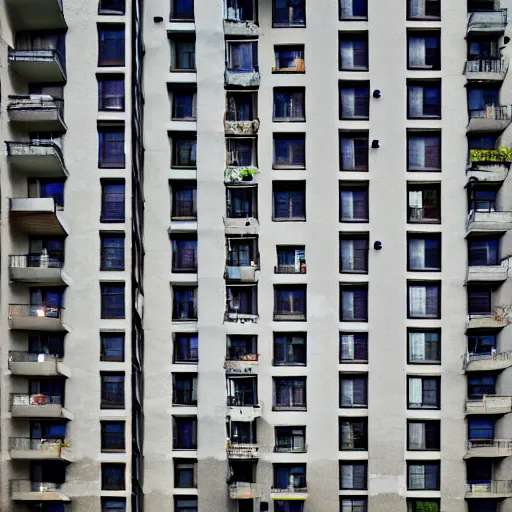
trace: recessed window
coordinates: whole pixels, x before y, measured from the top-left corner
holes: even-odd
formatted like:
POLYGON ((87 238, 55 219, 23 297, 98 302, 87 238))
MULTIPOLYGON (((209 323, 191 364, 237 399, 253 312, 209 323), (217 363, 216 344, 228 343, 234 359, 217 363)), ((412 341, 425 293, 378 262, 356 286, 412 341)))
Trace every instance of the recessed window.
POLYGON ((306 301, 307 292, 306 285, 276 285, 274 288, 274 321, 303 321, 307 320, 306 301))
POLYGON ((441 136, 440 132, 432 131, 424 132, 412 131, 408 131, 407 135, 408 153, 408 171, 420 171, 425 172, 441 170, 441 136))
POLYGON ((125 0, 100 0, 99 5, 99 15, 125 15, 125 0))
POLYGON ((174 333, 173 354, 173 363, 198 363, 198 337, 197 333, 174 333))
POLYGON ((101 490, 115 491, 126 490, 125 479, 125 474, 126 468, 125 464, 111 463, 102 463, 101 466, 102 477, 101 484, 101 490))
POLYGON ((274 335, 274 356, 273 361, 274 365, 291 366, 305 366, 307 357, 306 342, 306 333, 275 333, 274 335))
POLYGON ((305 73, 304 45, 277 45, 274 47, 275 59, 275 66, 273 69, 274 73, 305 73))
POLYGON ((177 512, 198 512, 198 501, 197 497, 175 496, 174 499, 174 510, 177 512))
POLYGON ((339 422, 339 449, 342 451, 349 451, 356 450, 363 451, 368 450, 368 422, 367 418, 346 418, 340 417, 339 422))
POLYGON ((125 283, 100 283, 101 291, 101 319, 125 319, 125 283))
POLYGON ((273 28, 298 27, 305 27, 306 21, 306 0, 273 0, 273 28))
POLYGON ((173 306, 172 321, 197 321, 197 286, 172 286, 173 296, 173 306))
POLYGON ((98 42, 99 46, 98 53, 98 66, 116 67, 117 66, 125 66, 125 29, 124 25, 104 24, 106 25, 98 25, 98 42))
POLYGON ((170 140, 172 148, 171 167, 178 168, 186 168, 195 169, 196 165, 197 137, 196 133, 186 133, 182 132, 178 133, 174 133, 170 134, 170 140))
POLYGON ((408 271, 441 271, 441 234, 419 233, 408 233, 408 271))
POLYGON ((257 139, 254 137, 226 137, 226 162, 228 166, 241 167, 257 167, 257 139))
POLYGON ((247 42, 243 41, 227 41, 226 44, 227 59, 226 66, 227 71, 234 72, 239 72, 250 73, 258 70, 258 45, 257 41, 251 41, 247 42))
POLYGON ((407 512, 440 512, 440 499, 407 499, 407 512))
POLYGON ((179 35, 175 34, 170 38, 171 52, 171 65, 170 70, 173 72, 196 72, 196 41, 194 35, 186 34, 181 34, 179 35))
POLYGON ((100 355, 100 361, 107 361, 122 362, 124 361, 125 341, 125 333, 110 333, 102 332, 100 335, 101 346, 100 355))
POLYGON ((275 452, 286 453, 301 453, 306 452, 306 427, 300 426, 296 427, 293 426, 289 427, 275 427, 275 452))
POLYGON ((489 445, 494 440, 495 434, 495 419, 492 417, 468 417, 468 440, 473 442, 482 446, 489 445))
POLYGON ((236 219, 245 218, 251 218, 258 219, 257 198, 257 188, 254 186, 248 186, 246 187, 226 187, 226 214, 228 218, 236 219))
POLYGON ((471 266, 489 266, 500 265, 500 254, 499 239, 495 238, 484 238, 469 239, 468 244, 468 264, 471 266))
POLYGON ((124 181, 116 180, 101 180, 102 192, 102 199, 101 222, 124 222, 125 218, 125 186, 124 181))
POLYGON ((273 163, 273 169, 304 169, 306 166, 306 146, 305 134, 291 134, 275 133, 273 137, 274 152, 273 163))
POLYGON ((298 377, 294 378, 284 377, 274 377, 273 380, 274 385, 273 410, 276 411, 292 411, 307 410, 306 393, 306 377, 298 377))
POLYGON ((368 32, 339 32, 340 56, 339 67, 341 71, 368 71, 368 32))
POLYGON ((273 489, 279 489, 286 490, 291 487, 296 490, 306 488, 306 464, 274 464, 274 476, 273 489))
MULTIPOLYGON (((432 20, 440 19, 441 11, 441 0, 407 0, 407 15, 408 19, 419 20, 432 20)), ((419 508, 417 512, 421 512, 419 508)), ((430 510, 429 508, 424 510, 430 510)), ((431 510, 434 512, 434 509, 431 510)))
POLYGON ((408 364, 440 364, 441 360, 441 348, 440 331, 436 330, 408 329, 408 364))
POLYGON ((123 234, 105 232, 100 234, 101 249, 100 264, 100 270, 106 271, 107 270, 113 270, 120 271, 125 269, 125 235, 123 234))
POLYGON ((171 120, 188 121, 194 121, 197 117, 197 90, 194 88, 177 88, 170 91, 171 111, 171 120))
POLYGON ((433 81, 411 81, 408 81, 408 119, 437 119, 441 117, 441 83, 439 80, 433 81))
POLYGON ((305 246, 277 246, 277 265, 275 268, 275 273, 294 274, 306 274, 306 267, 305 246))
POLYGON ((251 121, 257 119, 257 103, 258 97, 257 92, 250 92, 226 91, 226 121, 234 122, 241 121, 251 121))
POLYGON ((368 274, 368 260, 369 244, 368 235, 351 234, 345 233, 340 235, 340 273, 355 273, 368 274))
POLYGON ((52 198, 58 208, 64 208, 64 189, 65 179, 41 179, 27 178, 28 188, 28 197, 41 198, 52 198))
POLYGON ((257 342, 257 336, 247 335, 231 335, 227 337, 227 350, 226 359, 230 361, 258 361, 257 342))
POLYGON ((365 81, 350 82, 348 81, 340 81, 339 84, 340 106, 340 120, 369 120, 369 82, 365 81))
POLYGON ((467 286, 468 306, 468 314, 471 316, 486 316, 491 314, 492 308, 492 289, 487 286, 467 286))
POLYGON ((306 221, 306 214, 305 181, 273 181, 273 221, 306 221))
POLYGON ((365 374, 346 374, 342 373, 339 380, 340 386, 340 408, 368 408, 368 376, 365 374))
POLYGON ((278 87, 274 89, 274 98, 273 121, 301 122, 305 121, 305 87, 289 88, 284 88, 278 87))
POLYGON ((194 21, 194 0, 171 0, 171 6, 170 21, 194 21))
POLYGON ((432 450, 436 451, 440 450, 440 420, 408 420, 407 425, 408 431, 407 436, 407 449, 410 451, 421 451, 432 450))
POLYGON ((362 462, 340 461, 340 490, 367 490, 367 462, 362 462))
POLYGON ((102 74, 97 75, 98 85, 98 111, 107 111, 124 112, 125 106, 124 75, 107 75, 102 74))
POLYGON ((440 31, 432 31, 420 32, 412 30, 408 32, 408 69, 419 70, 441 70, 440 38, 440 31))
POLYGON ((472 354, 477 355, 492 355, 493 349, 496 350, 497 346, 497 338, 495 334, 485 333, 487 334, 477 334, 468 336, 467 342, 468 352, 471 357, 472 354))
MULTIPOLYGON (((102 512, 125 512, 126 508, 126 502, 125 498, 105 498, 101 498, 102 512)), ((51 512, 51 508, 50 508, 48 512, 51 512)))
POLYGON ((195 220, 197 217, 197 183, 184 181, 179 180, 171 183, 171 197, 172 201, 171 210, 171 218, 178 220, 195 220))
POLYGON ((238 22, 239 21, 249 21, 257 23, 257 0, 226 0, 226 9, 225 18, 226 20, 238 22))
POLYGON ((173 434, 173 450, 197 450, 197 417, 193 416, 173 416, 173 426, 172 430, 173 434))
POLYGON ((126 426, 124 421, 101 421, 101 452, 125 452, 125 428, 126 426))
POLYGON ((123 409, 125 406, 125 377, 124 373, 113 373, 101 372, 101 409, 123 409))
POLYGON ((172 401, 173 405, 188 406, 197 406, 197 382, 198 380, 197 373, 193 374, 185 373, 173 373, 173 397, 172 401))
POLYGON ((196 475, 197 465, 197 461, 189 459, 174 459, 174 487, 183 489, 184 488, 197 488, 196 475))
POLYGON ((124 126, 108 126, 98 125, 98 140, 99 144, 98 165, 101 168, 125 168, 125 130, 124 126))
POLYGON ((437 281, 417 282, 419 281, 408 281, 407 285, 408 291, 408 318, 426 319, 431 318, 435 319, 441 317, 441 283, 437 281))
POLYGON ((346 332, 342 332, 340 335, 340 363, 350 363, 354 362, 361 363, 366 363, 368 360, 368 333, 364 332, 356 332, 352 333, 346 332))
POLYGON ((356 497, 340 496, 340 512, 367 512, 368 500, 366 497, 356 497))
POLYGON ((486 395, 496 395, 496 375, 488 373, 480 372, 478 374, 474 374, 468 378, 468 398, 473 399, 482 399, 486 395))
POLYGON ((227 377, 227 389, 228 393, 227 400, 227 405, 230 407, 259 407, 258 402, 258 397, 257 376, 249 376, 245 377, 227 377))
POLYGON ((227 298, 226 311, 227 316, 226 320, 230 321, 249 320, 257 320, 258 315, 257 286, 242 286, 234 285, 232 286, 227 286, 226 289, 227 298))
POLYGON ((350 182, 340 183, 340 222, 368 222, 369 218, 369 187, 367 183, 350 182))
POLYGON ((411 462, 410 460, 407 464, 408 479, 407 486, 408 490, 414 490, 418 491, 425 490, 440 490, 440 461, 433 461, 423 462, 417 461, 411 462))
POLYGON ((440 377, 408 376, 408 409, 440 409, 440 377))
POLYGON ((441 195, 440 184, 416 184, 408 183, 408 223, 440 223, 441 219, 441 195))
POLYGON ((339 0, 339 17, 340 21, 351 20, 364 20, 368 18, 368 0, 339 0))
POLYGON ((189 235, 182 235, 180 236, 176 236, 171 240, 173 253, 172 256, 172 273, 193 273, 197 272, 197 238, 189 235))
POLYGON ((340 171, 355 171, 364 172, 368 171, 368 160, 369 143, 368 132, 340 132, 340 171))
POLYGON ((340 286, 340 299, 341 304, 340 313, 340 321, 345 322, 368 322, 368 284, 344 284, 340 286))

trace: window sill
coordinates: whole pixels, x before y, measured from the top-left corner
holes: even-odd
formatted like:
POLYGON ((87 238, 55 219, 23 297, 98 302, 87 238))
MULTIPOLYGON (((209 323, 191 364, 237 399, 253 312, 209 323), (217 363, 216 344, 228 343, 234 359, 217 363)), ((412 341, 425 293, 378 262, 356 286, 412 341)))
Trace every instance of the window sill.
POLYGON ((297 363, 277 362, 273 362, 273 366, 280 367, 305 367, 308 365, 305 363, 297 363))
POLYGON ((175 18, 171 16, 169 19, 170 22, 177 23, 191 23, 195 22, 195 18, 175 18))
POLYGON ((184 323, 193 322, 197 322, 197 317, 195 318, 172 318, 172 322, 175 323, 184 323))
POLYGON ((408 222, 410 224, 441 224, 441 223, 440 219, 417 219, 419 220, 413 219, 408 219, 407 223, 408 222))
POLYGON ((339 360, 339 364, 368 364, 368 359, 362 360, 354 360, 356 359, 348 360, 341 360, 343 359, 339 360))
POLYGON ((101 451, 101 453, 125 453, 126 451, 126 449, 125 448, 121 449, 116 449, 102 448, 101 451))
POLYGON ((197 170, 197 165, 193 166, 182 166, 174 164, 171 164, 171 169, 184 170, 197 170))
POLYGON ((125 67, 125 61, 110 61, 112 62, 106 61, 101 61, 103 62, 98 62, 98 67, 125 67))
POLYGON ((362 167, 350 168, 351 169, 340 168, 340 171, 343 172, 367 172, 369 171, 369 167, 367 166, 360 166, 362 167))
POLYGON ((440 172, 443 170, 439 167, 433 168, 435 167, 429 168, 411 168, 411 167, 406 170, 409 172, 440 172))
POLYGON ((355 67, 353 68, 339 68, 339 71, 342 72, 368 72, 370 68, 366 67, 355 67))
POLYGON ((280 406, 272 405, 272 410, 276 412, 283 411, 307 411, 307 406, 280 406))
POLYGON ((346 270, 340 269, 340 274, 360 275, 367 275, 368 273, 368 269, 362 270, 346 270))
POLYGON ((421 272, 425 273, 437 272, 441 272, 441 268, 422 268, 418 269, 414 268, 409 268, 408 266, 407 271, 410 272, 421 272))
POLYGON ((196 365, 198 364, 198 359, 194 359, 196 360, 182 360, 184 361, 178 360, 173 360, 173 364, 177 364, 196 365))
POLYGON ((112 163, 108 164, 102 163, 98 163, 98 168, 103 169, 125 169, 126 167, 125 161, 121 163, 112 163))
POLYGON ((181 118, 171 117, 171 121, 176 122, 196 122, 197 120, 197 118, 181 118))
POLYGON ((407 17, 407 21, 441 21, 441 17, 439 16, 428 16, 424 15, 426 16, 409 16, 407 17))
POLYGON ((171 221, 197 221, 197 217, 185 216, 172 216, 171 219, 171 221))
POLYGON ((340 223, 368 223, 370 219, 366 218, 364 219, 360 218, 362 219, 340 219, 340 223))
POLYGON ((273 164, 272 167, 273 170, 304 170, 307 168, 303 165, 295 165, 297 166, 289 165, 285 165, 273 164))
POLYGON ((277 69, 273 68, 272 73, 273 74, 305 74, 305 71, 300 71, 293 69, 289 68, 277 69))
POLYGON ((440 407, 438 406, 423 406, 421 405, 417 406, 413 404, 408 404, 408 410, 440 410, 440 407))
POLYGON ((178 268, 172 268, 172 273, 187 274, 196 274, 198 270, 197 267, 195 268, 184 269, 178 268))
POLYGON ((408 360, 407 364, 410 365, 418 366, 433 365, 437 365, 437 366, 441 365, 441 361, 439 360, 433 361, 435 360, 430 361, 424 360, 426 361, 412 361, 408 360))
POLYGON ((351 17, 347 17, 345 18, 341 17, 340 16, 339 21, 368 21, 368 17, 366 16, 353 16, 351 17))
POLYGON ((111 271, 116 272, 121 271, 125 271, 125 267, 124 266, 122 267, 117 267, 119 268, 111 267, 106 268, 104 267, 100 267, 100 271, 108 272, 111 271))
POLYGON ((121 15, 125 15, 125 11, 123 10, 115 10, 101 9, 98 11, 98 15, 102 15, 103 16, 108 15, 106 16, 116 15, 120 16, 121 15))
POLYGON ((189 68, 191 69, 185 68, 172 68, 171 66, 170 71, 172 73, 197 73, 197 69, 195 68, 189 68))
POLYGON ((100 409, 103 410, 124 410, 125 408, 125 404, 121 405, 105 404, 101 404, 100 409))
POLYGON ((272 218, 273 222, 306 222, 306 218, 304 217, 291 217, 287 218, 272 218))
POLYGON ((307 321, 307 317, 304 315, 296 314, 298 315, 274 315, 273 317, 273 321, 303 322, 307 321))
POLYGON ((339 120, 342 121, 369 121, 369 116, 362 116, 344 117, 340 116, 339 120))
POLYGON ((278 123, 282 123, 280 122, 287 123, 301 123, 306 122, 306 119, 304 118, 287 118, 285 117, 281 118, 277 118, 273 117, 272 121, 278 123))
POLYGON ((123 223, 125 222, 125 218, 108 218, 100 217, 100 222, 103 223, 123 223))
POLYGON ((285 24, 273 23, 272 28, 278 28, 276 29, 283 28, 306 28, 306 23, 289 24, 285 24))

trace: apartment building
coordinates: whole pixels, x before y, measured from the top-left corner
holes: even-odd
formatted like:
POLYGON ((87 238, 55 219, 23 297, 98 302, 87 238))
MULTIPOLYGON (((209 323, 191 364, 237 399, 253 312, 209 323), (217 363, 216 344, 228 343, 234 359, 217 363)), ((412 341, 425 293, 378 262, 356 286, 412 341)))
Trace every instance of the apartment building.
POLYGON ((509 0, 144 0, 4 0, 0 6, 0 125, 5 146, 0 159, 0 370, 0 510, 19 512, 156 512, 332 512, 404 511, 409 512, 506 512, 512 509, 512 327, 512 286, 508 278, 511 253, 512 203, 508 173, 512 159, 509 0))

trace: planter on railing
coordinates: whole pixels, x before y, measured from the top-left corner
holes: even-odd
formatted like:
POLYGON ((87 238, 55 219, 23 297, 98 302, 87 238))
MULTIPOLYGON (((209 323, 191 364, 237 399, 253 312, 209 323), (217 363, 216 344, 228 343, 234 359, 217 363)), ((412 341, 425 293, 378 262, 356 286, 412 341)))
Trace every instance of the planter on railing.
POLYGON ((224 178, 226 183, 245 182, 249 182, 253 181, 255 175, 259 174, 259 170, 255 167, 232 166, 228 166, 225 170, 225 174, 224 178))
POLYGON ((473 149, 470 150, 470 159, 471 163, 490 163, 501 164, 506 163, 510 164, 512 161, 512 149, 505 147, 501 147, 498 149, 487 150, 473 149))

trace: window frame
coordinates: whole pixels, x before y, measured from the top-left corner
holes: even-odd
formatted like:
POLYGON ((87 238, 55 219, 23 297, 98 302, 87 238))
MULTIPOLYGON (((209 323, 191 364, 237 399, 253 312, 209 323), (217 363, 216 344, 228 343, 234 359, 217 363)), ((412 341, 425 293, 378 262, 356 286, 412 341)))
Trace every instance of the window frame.
POLYGON ((274 45, 274 65, 272 69, 272 74, 305 74, 305 45, 290 43, 292 44, 280 44, 274 45), (287 51, 294 52, 300 55, 302 52, 302 59, 299 57, 293 60, 296 61, 302 61, 302 64, 299 66, 297 62, 295 62, 295 67, 277 67, 277 62, 281 60, 280 53, 283 53, 287 51))
MULTIPOLYGON (((407 82, 407 119, 412 120, 442 120, 442 84, 441 79, 408 79, 407 82), (424 88, 433 88, 434 86, 437 87, 439 96, 439 115, 434 115, 412 116, 410 113, 411 106, 410 97, 410 87, 423 87, 423 109, 425 106, 425 99, 424 88)), ((408 0, 409 4, 410 0, 408 0)))
POLYGON ((125 15, 126 9, 126 5, 124 0, 117 0, 113 3, 123 4, 121 9, 114 9, 102 8, 102 4, 104 0, 99 0, 98 11, 98 15, 103 15, 101 16, 110 15, 125 15))
POLYGON ((339 460, 339 491, 364 491, 368 490, 368 461, 364 460, 339 460), (354 487, 354 483, 352 483, 352 487, 343 487, 342 466, 362 466, 364 469, 364 484, 362 488, 354 487))
POLYGON ((98 52, 97 67, 126 67, 126 45, 127 41, 126 32, 126 27, 124 23, 98 23, 97 28, 97 36, 98 52), (121 54, 119 59, 108 59, 102 58, 102 48, 108 46, 104 41, 120 41, 123 40, 123 45, 119 44, 119 48, 117 50, 121 54), (104 32, 115 32, 119 34, 122 32, 123 36, 122 38, 111 38, 105 39, 104 32))
POLYGON ((306 426, 301 425, 297 426, 280 425, 276 425, 274 428, 274 453, 307 453, 306 434, 306 426), (280 433, 285 435, 282 436, 291 440, 291 446, 295 445, 295 438, 299 438, 302 437, 304 449, 300 450, 294 449, 293 447, 289 449, 280 447, 278 441, 279 437, 279 430, 284 431, 280 433), (302 434, 294 434, 294 431, 298 431, 302 429, 302 434))
POLYGON ((101 462, 101 491, 126 491, 126 484, 127 480, 126 475, 126 463, 101 462), (122 477, 120 481, 119 487, 106 487, 106 479, 105 470, 107 469, 112 470, 116 469, 116 471, 122 471, 122 477))
POLYGON ((171 145, 171 168, 176 169, 197 169, 197 132, 169 132, 169 138, 171 145), (185 150, 190 151, 189 165, 184 165, 181 160, 180 153, 183 150, 179 144, 188 144, 191 148, 185 150), (195 162, 192 158, 195 152, 195 162), (195 144, 195 150, 194 147, 194 142, 195 144))
POLYGON ((420 502, 436 503, 438 509, 434 512, 441 512, 440 503, 440 499, 438 498, 407 498, 407 512, 418 512, 417 504, 420 502))
POLYGON ((125 102, 126 98, 125 87, 125 74, 119 74, 99 73, 96 75, 98 86, 98 112, 116 112, 120 113, 125 112, 125 102), (121 108, 107 108, 105 105, 105 100, 109 95, 105 93, 105 84, 108 82, 122 82, 122 86, 123 92, 122 96, 115 95, 116 98, 120 98, 121 108))
MULTIPOLYGON (((406 191, 407 219, 407 224, 442 224, 442 206, 441 201, 442 197, 441 195, 442 191, 440 182, 423 182, 421 183, 408 181, 406 191), (411 211, 413 208, 420 209, 416 207, 410 206, 410 192, 422 192, 422 204, 424 203, 425 193, 429 191, 435 191, 436 205, 436 218, 426 218, 423 211, 421 219, 414 219, 411 211)), ((423 210, 427 207, 423 206, 420 208, 423 210)))
POLYGON ((411 8, 411 0, 407 0, 407 15, 406 19, 409 21, 441 21, 441 0, 424 0, 426 5, 427 1, 436 1, 438 4, 439 12, 439 16, 431 15, 417 16, 413 16, 410 14, 411 8))
MULTIPOLYGON (((371 98, 370 84, 370 80, 339 80, 338 85, 339 117, 339 121, 370 121, 370 96, 371 98), (342 89, 350 89, 366 91, 366 96, 364 96, 365 102, 365 115, 355 115, 355 110, 353 117, 343 117, 342 89)), ((354 110, 356 107, 356 100, 357 94, 354 97, 354 110)))
POLYGON ((366 12, 366 16, 359 16, 343 17, 342 14, 342 0, 338 0, 338 21, 346 22, 347 21, 367 21, 368 19, 368 2, 367 0, 363 0, 364 4, 364 8, 366 12))
POLYGON ((113 362, 125 362, 125 341, 126 341, 124 332, 106 332, 100 331, 100 361, 113 362), (116 339, 119 338, 122 340, 122 350, 120 356, 109 356, 105 355, 104 340, 112 339, 116 339))
MULTIPOLYGON (((438 129, 423 130, 417 129, 408 129, 406 134, 407 144, 407 172, 414 173, 429 172, 427 173, 442 172, 442 132, 438 129), (415 137, 421 137, 425 138, 430 137, 436 137, 438 140, 439 167, 433 167, 415 168, 410 166, 410 153, 411 139, 415 137)), ((420 120, 425 118, 410 118, 413 119, 420 120)))
POLYGON ((171 210, 170 213, 171 220, 183 221, 184 220, 197 220, 197 182, 195 181, 180 180, 170 181, 171 210), (190 195, 190 198, 185 199, 178 197, 181 194, 186 195, 190 195), (182 205, 189 203, 189 208, 190 212, 182 205), (192 213, 192 215, 182 215, 182 213, 192 213))
MULTIPOLYGON (((273 107, 272 122, 283 123, 283 122, 296 123, 301 123, 306 122, 306 88, 301 86, 277 86, 273 88, 273 107), (291 100, 295 100, 297 95, 301 95, 301 104, 303 116, 301 117, 298 116, 276 117, 276 94, 289 94, 291 100)), ((293 104, 292 109, 293 111, 293 104)))
POLYGON ((113 179, 101 180, 101 208, 100 223, 124 223, 126 219, 126 187, 125 180, 113 179), (114 196, 112 195, 120 196, 121 192, 108 192, 106 187, 122 187, 122 201, 106 201, 106 196, 114 196), (121 204, 122 206, 122 217, 107 216, 107 205, 116 205, 116 209, 121 210, 121 204))
POLYGON ((338 390, 339 394, 339 409, 350 410, 355 409, 357 410, 368 409, 369 405, 369 394, 368 377, 368 373, 355 373, 339 372, 338 390), (354 403, 354 395, 353 391, 354 387, 352 384, 352 405, 342 405, 343 393, 343 388, 342 383, 345 381, 351 381, 353 382, 357 380, 361 380, 364 384, 363 395, 364 393, 363 402, 359 403, 354 403))
POLYGON ((339 166, 340 172, 369 172, 369 147, 370 149, 369 135, 369 131, 339 131, 339 166), (354 164, 356 164, 353 168, 344 168, 343 161, 343 156, 342 141, 345 140, 354 140, 354 164), (359 152, 355 147, 357 141, 362 142, 365 146, 365 158, 366 162, 362 165, 357 165, 356 156, 359 152))
POLYGON ((368 417, 363 417, 341 416, 340 415, 338 423, 339 451, 346 452, 352 451, 361 452, 368 451, 369 444, 368 443, 368 417), (363 447, 355 447, 356 442, 354 436, 354 446, 349 448, 343 448, 342 423, 351 423, 351 427, 353 427, 353 424, 362 424, 362 435, 363 447))
POLYGON ((338 70, 341 72, 353 73, 354 72, 369 72, 369 38, 367 29, 360 31, 338 31, 338 70), (341 45, 342 41, 347 41, 358 42, 363 41, 365 44, 365 54, 366 66, 362 67, 344 68, 342 58, 341 45))
POLYGON ((441 410, 441 375, 426 375, 406 374, 407 384, 407 410, 441 410), (422 402, 417 406, 411 405, 410 396, 410 391, 411 379, 421 379, 422 389, 422 402), (435 391, 436 395, 436 404, 434 405, 424 404, 424 380, 431 380, 436 382, 436 387, 435 391))
POLYGON ((103 497, 101 497, 101 502, 102 512, 124 512, 126 509, 126 498, 103 497), (109 502, 111 502, 119 504, 123 503, 123 507, 112 507, 105 505, 109 502))
POLYGON ((357 274, 362 275, 367 275, 369 272, 369 254, 370 250, 369 237, 369 233, 347 232, 340 232, 339 237, 339 273, 353 275, 357 274), (343 259, 342 242, 344 241, 348 241, 352 242, 361 241, 365 242, 366 247, 362 249, 354 248, 353 251, 364 251, 364 262, 363 269, 357 269, 351 270, 343 269, 343 259))
POLYGON ((108 231, 102 231, 100 234, 100 271, 125 271, 125 233, 112 232, 108 231), (109 249, 113 250, 117 250, 122 254, 122 258, 110 258, 106 257, 105 252, 108 252, 109 249), (108 240, 122 240, 122 247, 110 246, 106 246, 104 242, 108 240), (104 264, 110 260, 118 260, 123 262, 118 266, 111 265, 111 266, 104 264))
POLYGON ((430 451, 435 452, 441 450, 441 421, 437 419, 407 419, 407 429, 406 450, 413 452, 419 452, 430 451), (430 426, 435 426, 436 431, 435 435, 438 443, 437 447, 431 448, 411 448, 411 439, 409 426, 416 423, 423 424, 425 427, 430 426))
MULTIPOLYGON (((306 0, 301 0, 303 1, 304 19, 303 23, 293 23, 283 24, 276 22, 276 0, 272 0, 272 28, 306 28, 307 24, 307 5, 306 0)), ((286 0, 288 5, 288 10, 294 7, 289 4, 295 0, 286 0)))
MULTIPOLYGON (((103 410, 107 410, 114 409, 118 410, 126 408, 126 377, 125 372, 102 372, 100 374, 100 382, 101 386, 100 393, 100 408, 103 410), (110 401, 104 397, 104 392, 106 392, 104 386, 109 383, 103 380, 107 378, 115 378, 122 379, 115 382, 118 389, 112 393, 120 396, 122 398, 118 402, 110 401)), ((114 384, 112 381, 110 384, 114 384)))
POLYGON ((113 320, 126 318, 126 282, 116 282, 104 281, 100 283, 100 291, 101 299, 100 303, 101 319, 108 319, 113 320), (117 308, 110 307, 107 301, 107 297, 117 297, 122 298, 121 307, 117 308), (109 315, 108 311, 113 311, 113 310, 118 312, 118 314, 110 313, 109 315), (108 288, 112 289, 110 293, 106 293, 108 288))
MULTIPOLYGON (((273 294, 274 294, 273 313, 273 321, 284 321, 303 322, 307 321, 307 285, 303 284, 289 284, 291 285, 282 284, 280 285, 274 285, 273 294), (294 312, 287 313, 283 312, 286 310, 276 306, 282 303, 281 294, 286 293, 290 294, 290 292, 300 292, 303 296, 303 309, 298 308, 296 313, 294 308, 294 312)), ((295 306, 296 301, 300 303, 301 297, 296 297, 294 296, 292 300, 295 306)))
POLYGON ((441 328, 423 328, 407 327, 407 365, 417 365, 421 366, 428 365, 434 365, 439 366, 442 362, 442 342, 441 335, 442 331, 441 328), (439 360, 432 360, 416 361, 411 359, 411 345, 410 334, 414 333, 434 333, 438 335, 438 348, 439 360))
POLYGON ((272 377, 273 397, 272 406, 272 410, 277 412, 278 411, 307 411, 307 376, 294 376, 292 377, 280 376, 278 377, 272 377), (282 383, 287 383, 288 380, 291 391, 289 397, 293 397, 293 390, 302 388, 304 395, 304 402, 301 404, 283 405, 277 404, 278 389, 282 383))
MULTIPOLYGON (((364 282, 359 283, 355 282, 349 283, 343 282, 339 284, 339 322, 367 323, 369 318, 369 310, 368 306, 369 296, 369 284, 364 282), (343 291, 365 291, 365 300, 364 311, 365 315, 361 318, 354 318, 344 319, 343 314, 343 291)), ((355 314, 355 307, 354 312, 355 314)))
POLYGON ((432 273, 441 272, 442 270, 442 232, 407 232, 407 271, 410 272, 432 273), (440 267, 432 268, 427 268, 421 269, 411 268, 411 252, 410 241, 413 240, 434 240, 438 242, 438 254, 437 259, 440 267))
POLYGON ((440 29, 416 30, 407 29, 406 36, 406 48, 407 70, 414 71, 426 72, 433 71, 441 71, 442 61, 442 49, 441 45, 442 41, 440 29), (438 46, 437 44, 438 52, 436 64, 431 67, 426 66, 424 67, 414 67, 410 65, 410 39, 411 35, 414 37, 422 37, 426 38, 435 36, 437 38, 438 46))
POLYGON ((441 470, 441 460, 407 460, 407 491, 438 491, 440 490, 441 470), (436 487, 431 489, 427 487, 426 482, 426 473, 424 470, 424 483, 423 487, 419 489, 410 487, 410 470, 411 466, 426 466, 428 465, 432 465, 437 467, 436 476, 436 487))
POLYGON ((190 505, 186 505, 186 508, 183 508, 177 504, 181 501, 190 501, 195 502, 195 511, 193 512, 198 512, 198 496, 196 495, 191 496, 178 494, 180 495, 174 495, 173 499, 174 509, 175 512, 192 512, 190 505))
POLYGON ((126 453, 126 422, 123 420, 119 420, 114 421, 110 420, 100 420, 100 433, 101 453, 126 453), (120 447, 116 448, 106 446, 106 437, 111 433, 116 433, 120 434, 119 438, 122 438, 119 443, 120 447), (105 427, 111 425, 117 425, 121 427, 121 430, 118 432, 106 432, 105 427))
POLYGON ((177 10, 177 4, 178 0, 171 0, 171 7, 169 17, 169 21, 178 23, 195 22, 195 9, 194 0, 189 0, 192 7, 192 18, 188 17, 178 16, 175 15, 177 10))
POLYGON ((126 166, 126 132, 124 122, 122 125, 116 124, 108 125, 98 124, 97 128, 98 136, 98 168, 103 169, 124 169, 126 166), (123 149, 122 160, 112 160, 112 157, 108 156, 112 145, 122 145, 123 149), (122 140, 117 140, 113 135, 119 136, 118 135, 122 134, 122 140))
MULTIPOLYGON (((198 303, 197 299, 198 289, 198 285, 172 285, 172 322, 197 322, 198 318, 198 303), (177 312, 175 309, 176 304, 180 302, 176 298, 176 294, 178 291, 184 293, 188 293, 192 292, 193 296, 192 300, 193 306, 192 316, 188 316, 185 318, 179 318, 174 314, 177 312)), ((188 305, 186 309, 188 310, 188 305)))
POLYGON ((186 459, 174 458, 173 461, 173 467, 174 487, 181 489, 197 489, 197 460, 185 458, 186 459), (192 485, 189 486, 185 485, 180 485, 180 472, 184 472, 182 471, 192 472, 192 485), (178 466, 192 466, 192 468, 183 468, 178 466))
POLYGON ((173 364, 190 364, 197 365, 199 360, 198 354, 199 348, 199 339, 197 331, 192 333, 186 332, 173 332, 173 364), (196 350, 197 358, 193 358, 185 360, 178 359, 179 352, 177 338, 182 337, 188 341, 186 341, 187 347, 187 351, 193 355, 193 351, 196 350), (197 339, 197 347, 195 350, 192 346, 191 341, 193 338, 197 339))
MULTIPOLYGON (((369 333, 366 331, 339 331, 339 364, 368 364, 369 360, 369 333), (342 359, 342 337, 345 335, 360 336, 364 339, 363 346, 366 350, 366 359, 342 359)), ((355 337, 354 340, 354 356, 356 351, 355 337)))
POLYGON ((273 334, 273 354, 272 365, 281 367, 286 366, 296 366, 307 367, 307 332, 287 332, 275 331, 273 334), (301 338, 303 342, 302 344, 304 353, 304 362, 289 362, 287 356, 289 352, 288 346, 290 343, 293 347, 293 338, 301 338), (284 360, 282 362, 277 360, 276 351, 278 338, 285 338, 283 353, 285 354, 284 360))
POLYGON ((272 222, 307 222, 307 207, 306 184, 305 180, 292 180, 288 181, 272 181, 272 222), (294 209, 294 203, 292 195, 295 191, 302 195, 301 200, 301 207, 304 213, 305 214, 302 216, 277 217, 277 204, 276 193, 286 193, 288 196, 288 212, 294 209))
MULTIPOLYGON (((417 280, 406 280, 407 302, 407 319, 425 320, 442 319, 442 284, 440 280, 423 281, 417 280), (423 316, 414 316, 411 312, 410 287, 437 287, 437 315, 428 315, 427 313, 423 316)), ((427 299, 425 296, 425 307, 427 304, 427 299)))
MULTIPOLYGON (((366 224, 370 223, 370 214, 369 210, 370 200, 370 196, 369 183, 365 181, 340 181, 339 186, 339 222, 342 223, 353 224, 357 223, 366 224), (342 192, 365 192, 365 198, 364 211, 365 217, 363 218, 343 218, 343 211, 342 192)), ((353 207, 353 214, 355 214, 355 210, 353 207)))
POLYGON ((307 168, 306 133, 300 133, 274 132, 272 139, 273 146, 272 163, 272 170, 304 170, 307 168), (276 142, 280 141, 288 143, 287 146, 287 153, 286 158, 288 159, 288 163, 277 163, 278 159, 276 149, 277 151, 276 142), (293 152, 290 148, 294 146, 299 146, 299 144, 303 144, 303 163, 289 163, 294 161, 293 152))

